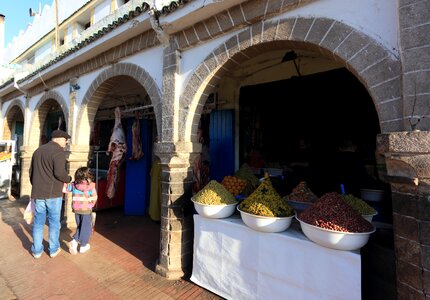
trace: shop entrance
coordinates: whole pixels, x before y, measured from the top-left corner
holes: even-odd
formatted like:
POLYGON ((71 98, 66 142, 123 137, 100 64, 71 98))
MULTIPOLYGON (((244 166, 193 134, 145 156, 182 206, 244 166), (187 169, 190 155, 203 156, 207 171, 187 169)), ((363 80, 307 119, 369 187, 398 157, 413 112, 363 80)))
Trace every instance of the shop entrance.
POLYGON ((94 210, 101 212, 110 208, 122 209, 125 215, 145 215, 149 206, 150 186, 150 171, 152 164, 152 146, 155 128, 153 109, 148 95, 143 87, 136 81, 126 76, 117 76, 113 84, 105 95, 98 108, 92 129, 90 141, 92 152, 89 163, 96 176, 96 183, 98 194, 98 202, 94 210), (120 143, 124 144, 127 149, 126 154, 118 156, 117 150, 110 151, 109 144, 119 125, 123 133, 120 143), (108 179, 109 172, 116 172, 119 179, 113 189, 108 179))
POLYGON ((48 99, 38 110, 47 110, 46 118, 45 118, 42 129, 40 139, 40 145, 45 144, 51 140, 51 135, 53 131, 59 129, 67 132, 67 128, 65 118, 63 111, 61 107, 56 100, 48 99))
POLYGON ((10 193, 12 197, 19 198, 20 196, 21 168, 20 150, 23 144, 24 120, 23 113, 19 106, 15 105, 8 111, 6 119, 4 123, 3 139, 15 141, 15 150, 13 164, 12 168, 11 183, 11 188, 10 193))
POLYGON ((338 165, 339 150, 345 142, 356 146, 356 151, 367 174, 363 174, 363 178, 357 178, 357 183, 343 187, 346 194, 352 193, 360 198, 360 188, 381 189, 387 186, 378 177, 376 170, 375 149, 376 135, 380 132, 378 118, 371 99, 361 84, 344 68, 315 74, 262 84, 242 87, 240 94, 240 140, 239 145, 240 163, 249 162, 253 168, 261 168, 261 163, 267 168, 281 169, 285 177, 284 185, 279 187, 281 194, 287 194, 301 181, 305 180, 309 186, 318 196, 335 191, 341 193, 342 178, 336 173, 341 171, 338 165), (256 162, 248 155, 253 151, 258 151, 264 162, 256 162))
POLYGON ((153 222, 148 216, 150 192, 151 169, 153 165, 153 153, 152 148, 154 140, 157 136, 153 100, 140 81, 129 75, 124 75, 123 69, 118 66, 113 73, 118 75, 113 76, 110 71, 99 75, 100 80, 96 79, 92 84, 93 92, 89 95, 80 115, 78 134, 83 131, 84 135, 76 138, 85 145, 88 140, 90 148, 87 166, 91 168, 95 175, 98 200, 94 209, 95 223, 94 229, 105 238, 112 241, 119 247, 126 249, 131 253, 136 253, 136 257, 142 257, 142 247, 138 248, 141 242, 147 243, 144 255, 158 253, 159 243, 153 242, 155 237, 159 242, 159 224, 153 222), (141 240, 135 240, 131 250, 129 241, 135 232, 144 226, 145 234, 141 240))
MULTIPOLYGON (((230 76, 224 76, 217 89, 214 105, 209 98, 205 105, 210 109, 210 120, 201 118, 201 123, 211 123, 214 110, 234 110, 234 129, 230 134, 234 141, 235 171, 245 162, 251 165, 256 175, 261 178, 266 170, 270 173, 272 182, 280 195, 285 197, 301 181, 306 181, 313 192, 319 196, 329 192, 351 193, 360 198, 362 189, 382 191, 384 196, 379 202, 370 203, 378 212, 378 216, 374 221, 378 230, 371 236, 368 244, 361 249, 362 259, 362 291, 363 299, 395 299, 396 285, 391 199, 390 186, 384 182, 382 167, 375 154, 376 137, 380 132, 379 121, 374 104, 366 89, 348 70, 328 61, 324 61, 325 67, 321 67, 321 59, 318 55, 306 53, 308 57, 301 60, 302 69, 297 68, 300 64, 291 64, 293 69, 280 69, 285 65, 278 53, 274 52, 253 59, 241 65, 230 76), (346 166, 342 152, 354 149, 355 155, 360 161, 362 174, 346 166), (339 176, 345 172, 351 174, 339 176), (278 58, 281 63, 274 63, 278 58), (375 287, 377 281, 379 286, 375 287)), ((211 147, 213 136, 209 136, 210 167, 225 163, 224 156, 217 156, 211 147)))
POLYGON ((391 191, 380 170, 375 152, 376 135, 380 132, 378 118, 374 105, 366 90, 356 78, 343 68, 310 75, 262 84, 242 87, 240 94, 240 137, 239 141, 240 164, 248 161, 262 175, 261 163, 270 170, 282 170, 283 176, 272 176, 275 187, 281 195, 288 195, 300 181, 306 181, 311 190, 318 196, 335 191, 342 194, 341 184, 344 183, 344 192, 362 198, 361 190, 374 190, 383 191, 384 197, 376 202, 366 201, 378 211, 378 215, 374 223, 378 230, 371 236, 368 244, 361 249, 362 259, 362 291, 363 299, 395 299, 395 264, 392 220, 391 191), (343 159, 339 149, 355 146, 360 162, 353 162, 343 159), (341 172, 351 173, 357 182, 348 186, 342 181, 341 172), (355 163, 363 164, 362 179, 356 173, 355 163), (262 161, 256 160, 248 155, 255 150, 260 153, 262 161))

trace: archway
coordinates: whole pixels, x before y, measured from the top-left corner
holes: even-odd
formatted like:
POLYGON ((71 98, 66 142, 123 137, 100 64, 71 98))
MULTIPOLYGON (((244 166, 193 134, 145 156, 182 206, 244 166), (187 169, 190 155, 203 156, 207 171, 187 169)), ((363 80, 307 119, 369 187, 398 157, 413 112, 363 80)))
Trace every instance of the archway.
POLYGON ((24 125, 24 110, 20 102, 17 100, 11 102, 6 113, 6 117, 4 121, 3 130, 3 140, 15 140, 15 155, 12 168, 11 181, 11 189, 10 194, 14 197, 19 198, 20 194, 21 170, 21 165, 20 150, 23 145, 24 125))
POLYGON ((41 98, 35 108, 30 125, 30 128, 28 136, 28 145, 36 147, 49 141, 52 131, 56 129, 62 129, 67 131, 68 119, 68 107, 63 97, 55 91, 47 91, 41 98))
POLYGON ((400 75, 400 63, 388 49, 384 49, 379 43, 349 26, 331 19, 319 18, 299 18, 295 19, 284 19, 257 23, 234 36, 212 51, 198 67, 189 80, 184 89, 195 91, 191 97, 187 95, 180 98, 180 107, 188 107, 188 109, 180 112, 180 118, 186 119, 179 131, 181 140, 190 140, 191 136, 195 136, 199 121, 198 117, 206 101, 207 96, 216 90, 216 85, 224 75, 231 73, 238 65, 257 55, 265 52, 269 49, 274 50, 288 49, 309 50, 338 63, 350 71, 367 89, 375 105, 380 120, 381 132, 400 131, 403 127, 401 96, 399 81, 400 75), (307 31, 302 27, 300 32, 294 32, 294 25, 297 21, 308 25, 307 31), (197 91, 194 87, 199 87, 197 91), (390 110, 385 108, 390 106, 390 110))
MULTIPOLYGON (((330 161, 327 155, 333 155, 337 148, 333 134, 333 128, 337 128, 335 134, 345 138, 355 130, 351 124, 336 124, 335 118, 345 121, 360 120, 362 125, 371 120, 372 125, 362 137, 371 145, 369 153, 372 160, 372 176, 376 171, 376 164, 374 155, 376 135, 381 132, 400 130, 403 125, 400 87, 398 83, 400 76, 400 64, 387 49, 383 49, 378 43, 354 30, 350 27, 332 20, 314 18, 316 19, 289 19, 256 24, 229 39, 210 54, 191 77, 184 90, 196 91, 181 98, 181 107, 187 107, 182 116, 187 120, 179 130, 181 140, 197 142, 196 138, 201 116, 210 105, 208 97, 215 100, 213 107, 233 110, 229 119, 222 117, 222 121, 229 121, 235 130, 230 137, 233 144, 231 155, 235 165, 230 168, 233 172, 246 160, 245 142, 241 140, 247 129, 234 127, 245 117, 240 113, 250 107, 245 99, 239 99, 244 93, 243 87, 272 82, 272 87, 278 80, 285 89, 290 84, 290 92, 294 87, 323 89, 326 83, 318 85, 332 75, 339 84, 343 77, 350 76, 349 87, 357 84, 361 99, 345 99, 357 109, 366 106, 362 116, 354 111, 350 119, 330 114, 326 107, 334 107, 330 105, 318 106, 318 102, 307 102, 298 110, 300 99, 305 93, 295 91, 289 95, 296 99, 283 99, 290 102, 288 107, 285 102, 262 99, 260 104, 269 106, 268 113, 275 119, 279 130, 272 135, 277 138, 289 139, 293 133, 286 128, 279 125, 288 121, 280 117, 285 109, 290 112, 289 117, 299 126, 321 130, 322 125, 332 124, 326 128, 325 137, 331 136, 324 142, 324 130, 318 132, 316 141, 326 148, 333 148, 332 153, 319 153, 319 162, 330 161), (309 24, 321 23, 320 31, 313 31, 311 27, 301 35, 295 34, 293 24, 298 21, 309 24), (304 110, 311 110, 312 106, 319 107, 311 112, 315 121, 317 114, 328 114, 326 123, 320 123, 298 117, 304 110), (331 66, 321 67, 315 60, 329 62, 331 66), (223 91, 223 85, 232 87, 230 94, 223 91), (282 69, 282 65, 290 61, 290 70, 282 69), (318 78, 314 83, 307 85, 305 81, 312 82, 311 77, 318 78), (275 76, 287 71, 286 78, 275 76), (260 77, 260 81, 251 82, 250 78, 260 77), (289 59, 287 53, 294 53, 295 58, 289 59), (333 41, 335 35, 343 37, 333 41), (388 74, 381 70, 392 70, 388 74), (259 72, 268 74, 256 76, 259 72), (341 74, 334 76, 334 72, 341 74), (295 102, 295 107, 290 105, 295 102)), ((272 151, 280 145, 273 137, 270 141, 271 155, 274 157, 284 150, 272 151)), ((394 272, 394 249, 392 243, 389 247, 391 258, 388 265, 390 272, 394 272)), ((274 96, 268 92, 258 94, 255 89, 246 94, 248 98, 257 97, 274 96)), ((254 104, 250 109, 255 109, 260 118, 265 108, 254 104)), ((319 195, 337 187, 324 185, 319 195)), ((307 131, 301 128, 292 128, 298 136, 307 131)), ((282 164, 264 166, 282 171, 282 164)), ((249 119, 248 123, 261 125, 260 120, 249 119)), ((328 94, 323 94, 321 102, 328 101, 328 94)), ((344 90, 332 83, 330 89, 344 90)), ((229 174, 222 170, 218 179, 229 174)), ((343 104, 338 94, 336 104, 343 104)), ((382 220, 390 226, 393 220, 382 220)), ((325 169, 330 171, 330 166, 325 165, 325 169)), ((295 123, 288 123, 290 127, 294 127, 295 123)), ((384 201, 391 204, 391 198, 384 201)), ((358 131, 353 137, 359 137, 358 131)), ((382 184, 387 189, 387 184, 383 182, 382 184)), ((317 92, 311 96, 318 97, 317 92)), ((220 165, 218 160, 213 164, 220 165)), ((387 285, 396 284, 390 281, 387 285)), ((222 161, 227 161, 224 155, 222 161)), ((389 239, 393 240, 392 233, 389 239)))
MULTIPOLYGON (((76 143, 90 146, 88 164, 96 175, 96 184, 98 192, 98 200, 95 210, 97 214, 96 231, 98 222, 107 222, 112 218, 116 218, 126 222, 129 216, 134 216, 142 219, 141 224, 147 224, 149 230, 154 230, 158 233, 160 229, 158 224, 149 226, 147 212, 149 207, 150 189, 150 173, 153 161, 152 145, 157 135, 157 114, 160 110, 161 100, 160 94, 153 79, 142 69, 136 65, 125 63, 120 63, 107 70, 103 71, 92 83, 83 99, 78 116, 75 139, 76 143), (119 125, 121 126, 125 139, 121 141, 127 149, 125 156, 117 156, 115 151, 106 156, 114 129, 119 125), (115 187, 113 195, 108 193, 109 186, 113 183, 108 181, 109 174, 117 173, 118 181, 115 187), (135 156, 133 151, 141 147, 140 155, 135 156), (115 113, 120 110, 119 116, 115 113)), ((118 236, 110 236, 107 232, 105 236, 120 245, 122 241, 118 236)), ((137 257, 141 257, 142 253, 134 253, 137 257)), ((154 249, 158 249, 158 244, 154 243, 154 249)), ((154 255, 159 254, 154 250, 154 255)), ((124 231, 123 236, 128 234, 124 231)))
POLYGON ((87 144, 90 138, 89 134, 93 129, 95 115, 101 103, 109 90, 115 85, 118 80, 117 76, 127 76, 133 79, 142 86, 149 98, 154 112, 157 132, 160 132, 161 128, 161 120, 159 120, 161 113, 161 93, 156 83, 145 70, 136 65, 128 63, 119 63, 114 65, 110 68, 104 71, 96 78, 88 89, 83 99, 81 107, 78 113, 78 118, 76 134, 76 144, 87 144))

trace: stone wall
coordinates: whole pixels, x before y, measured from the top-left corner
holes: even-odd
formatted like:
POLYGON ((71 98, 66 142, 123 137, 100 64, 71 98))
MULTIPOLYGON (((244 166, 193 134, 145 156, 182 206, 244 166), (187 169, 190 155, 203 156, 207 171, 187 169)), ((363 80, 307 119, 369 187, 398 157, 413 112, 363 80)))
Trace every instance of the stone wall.
POLYGON ((191 167, 193 159, 201 149, 201 144, 183 143, 178 142, 176 143, 156 143, 154 146, 154 154, 160 158, 162 167, 161 216, 161 227, 160 256, 156 268, 157 273, 168 278, 176 279, 190 274, 192 265, 193 245, 193 212, 190 199, 191 195, 192 176, 191 167))
POLYGON ((404 112, 405 118, 404 123, 407 130, 415 129, 426 130, 430 130, 430 108, 429 104, 430 98, 430 31, 430 1, 410 0, 399 0, 399 15, 400 37, 402 58, 403 74, 403 92, 404 112))
POLYGON ((430 132, 413 131, 415 132, 401 132, 379 135, 377 140, 378 144, 378 153, 385 155, 387 168, 387 178, 391 185, 392 193, 393 221, 396 262, 397 286, 398 299, 405 299, 424 300, 430 298, 430 132))

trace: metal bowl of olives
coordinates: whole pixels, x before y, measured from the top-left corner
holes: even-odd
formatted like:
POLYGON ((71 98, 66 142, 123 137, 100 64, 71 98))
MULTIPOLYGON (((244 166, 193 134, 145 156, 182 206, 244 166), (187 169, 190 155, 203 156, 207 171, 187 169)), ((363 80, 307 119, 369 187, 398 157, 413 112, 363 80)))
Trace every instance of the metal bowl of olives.
POLYGON ((366 232, 344 232, 326 229, 317 226, 311 225, 301 220, 296 216, 296 219, 300 222, 301 228, 304 234, 308 239, 321 246, 333 249, 342 250, 357 250, 366 245, 369 239, 371 233, 376 232, 374 227, 373 230, 366 232))
POLYGON ((194 207, 198 214, 204 217, 217 219, 230 217, 234 212, 237 205, 237 203, 229 204, 206 204, 200 203, 191 198, 191 201, 194 203, 194 207))
POLYGON ((288 229, 294 216, 284 217, 272 217, 256 215, 245 212, 241 210, 238 205, 237 210, 240 212, 242 220, 247 226, 254 230, 262 232, 269 232, 271 233, 284 231, 288 229))

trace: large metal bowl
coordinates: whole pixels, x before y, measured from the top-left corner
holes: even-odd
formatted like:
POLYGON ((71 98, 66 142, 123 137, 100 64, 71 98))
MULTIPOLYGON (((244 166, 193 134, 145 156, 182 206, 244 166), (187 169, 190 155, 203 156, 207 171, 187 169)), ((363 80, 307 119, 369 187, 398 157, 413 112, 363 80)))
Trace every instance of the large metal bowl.
POLYGON ((191 200, 194 204, 195 209, 199 215, 200 215, 207 218, 213 218, 217 219, 222 218, 226 218, 230 216, 234 213, 237 203, 230 204, 226 204, 214 205, 204 204, 197 202, 192 198, 191 199, 191 200))
POLYGON ((272 233, 285 231, 291 224, 293 216, 287 217, 269 217, 256 215, 245 212, 241 210, 238 205, 237 209, 240 213, 243 222, 249 227, 254 230, 262 232, 268 232, 272 233))
POLYGON ((300 222, 301 228, 306 237, 317 244, 325 247, 334 249, 339 250, 356 250, 362 247, 367 243, 371 233, 376 232, 374 227, 372 231, 360 233, 355 233, 343 232, 326 229, 312 225, 300 220, 296 215, 296 219, 300 222))

